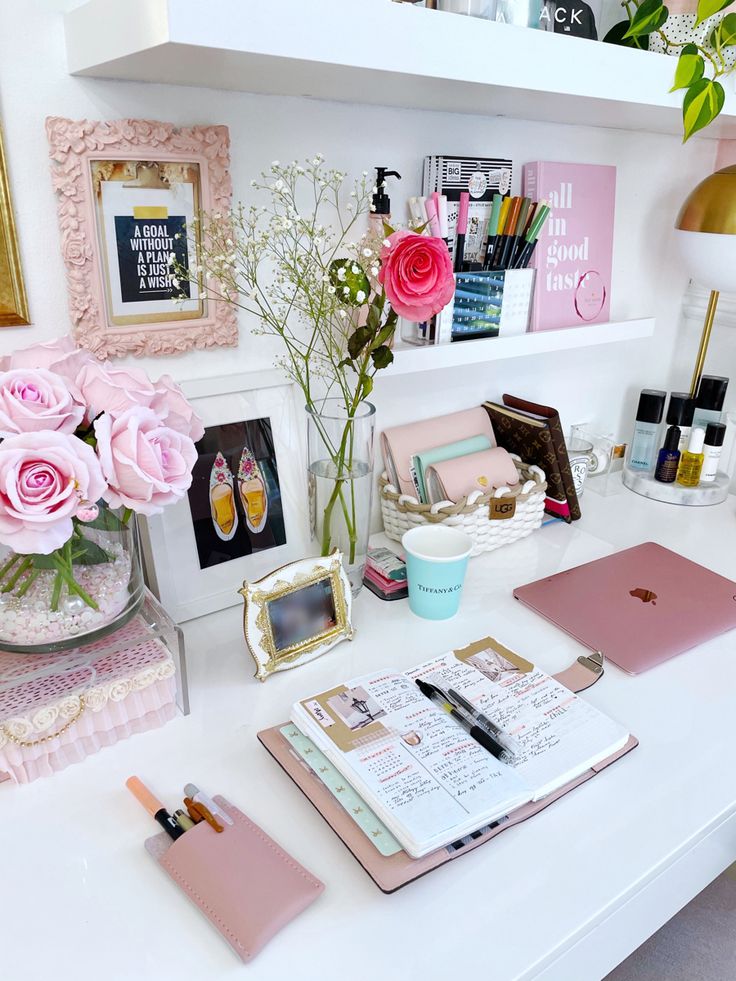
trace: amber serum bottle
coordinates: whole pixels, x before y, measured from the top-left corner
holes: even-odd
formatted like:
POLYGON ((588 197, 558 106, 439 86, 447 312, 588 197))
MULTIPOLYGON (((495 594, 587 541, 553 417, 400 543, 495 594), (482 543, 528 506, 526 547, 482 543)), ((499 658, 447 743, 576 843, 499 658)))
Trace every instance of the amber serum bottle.
POLYGON ((696 487, 699 483, 704 460, 704 455, 703 451, 705 435, 705 429, 696 426, 691 432, 687 450, 682 453, 677 474, 677 483, 685 487, 696 487))
POLYGON ((676 425, 671 425, 667 431, 664 443, 658 455, 655 471, 655 480, 666 483, 671 483, 676 480, 680 458, 680 453, 678 448, 681 434, 680 428, 676 425))

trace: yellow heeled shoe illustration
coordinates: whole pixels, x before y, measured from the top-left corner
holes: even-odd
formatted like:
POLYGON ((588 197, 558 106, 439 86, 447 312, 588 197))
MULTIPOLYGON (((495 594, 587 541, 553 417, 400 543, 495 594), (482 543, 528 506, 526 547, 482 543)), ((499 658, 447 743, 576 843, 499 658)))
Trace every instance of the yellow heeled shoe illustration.
POLYGON ((210 478, 210 497, 211 515, 216 534, 223 541, 230 541, 235 534, 238 524, 238 515, 236 509, 234 479, 225 459, 222 454, 218 451, 213 465, 210 478))
POLYGON ((242 452, 238 470, 238 490, 243 507, 247 526, 254 533, 258 533, 263 530, 267 519, 268 511, 268 504, 266 486, 259 466, 251 450, 246 446, 242 452))

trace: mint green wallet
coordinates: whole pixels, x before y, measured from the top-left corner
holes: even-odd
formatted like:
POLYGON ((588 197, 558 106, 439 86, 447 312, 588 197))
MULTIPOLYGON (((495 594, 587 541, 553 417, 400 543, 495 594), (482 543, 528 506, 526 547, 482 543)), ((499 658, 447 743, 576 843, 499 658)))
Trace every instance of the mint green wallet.
POLYGON ((419 499, 423 503, 428 503, 428 499, 425 482, 425 472, 426 468, 437 463, 490 449, 492 444, 486 436, 477 435, 415 454, 412 458, 412 462, 419 499))

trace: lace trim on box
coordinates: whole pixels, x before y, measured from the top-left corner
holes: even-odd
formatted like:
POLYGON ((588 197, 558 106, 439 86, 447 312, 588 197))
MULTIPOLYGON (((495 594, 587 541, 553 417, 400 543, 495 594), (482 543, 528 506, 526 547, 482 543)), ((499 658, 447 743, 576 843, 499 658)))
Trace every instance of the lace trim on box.
POLYGON ((118 678, 106 683, 90 687, 80 694, 71 694, 37 709, 32 715, 16 716, 5 720, 0 727, 0 750, 4 747, 8 741, 27 740, 35 734, 47 732, 56 722, 71 722, 81 715, 83 697, 84 707, 94 712, 100 712, 109 701, 120 702, 132 692, 140 691, 152 685, 158 681, 170 678, 176 673, 173 659, 168 659, 154 665, 150 665, 128 678, 118 678))

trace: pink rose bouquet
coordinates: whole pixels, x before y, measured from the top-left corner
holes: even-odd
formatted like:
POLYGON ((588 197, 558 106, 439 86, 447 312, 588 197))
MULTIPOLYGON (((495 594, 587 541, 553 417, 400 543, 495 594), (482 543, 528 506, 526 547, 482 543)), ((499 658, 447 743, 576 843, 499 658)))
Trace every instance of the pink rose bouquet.
POLYGON ((0 558, 0 591, 22 597, 42 575, 49 579, 49 607, 56 611, 64 590, 97 611, 97 599, 79 584, 79 568, 114 562, 112 533, 123 534, 133 512, 150 516, 182 498, 190 485, 197 454, 194 444, 205 430, 178 386, 165 374, 154 384, 141 369, 116 368, 98 363, 88 352, 77 349, 71 339, 63 338, 20 350, 0 360, 0 544, 7 554, 0 558))

